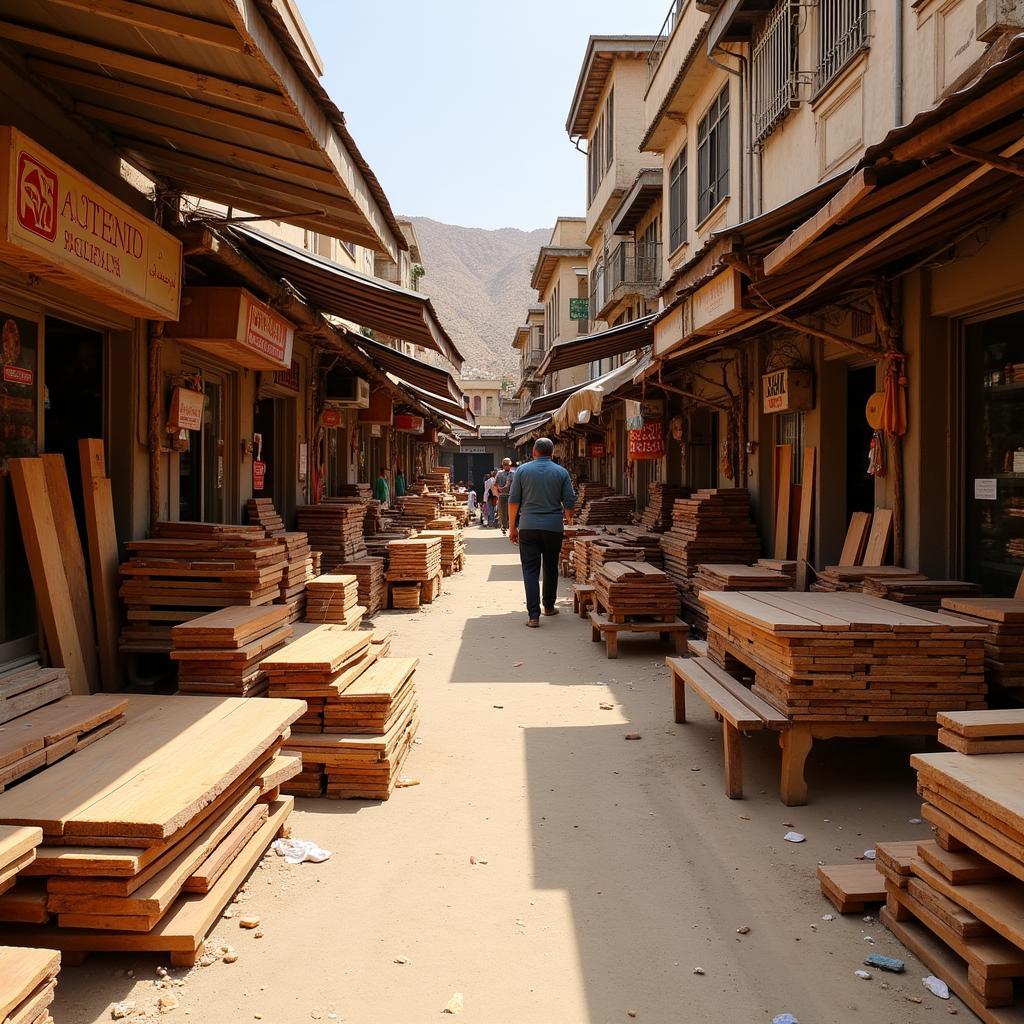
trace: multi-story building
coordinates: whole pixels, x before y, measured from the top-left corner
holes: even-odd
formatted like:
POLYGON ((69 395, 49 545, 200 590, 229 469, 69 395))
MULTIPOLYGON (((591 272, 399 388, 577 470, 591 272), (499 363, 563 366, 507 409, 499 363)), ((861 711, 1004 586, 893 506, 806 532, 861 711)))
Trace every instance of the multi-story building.
POLYGON ((532 400, 542 390, 542 381, 535 375, 545 355, 545 306, 540 303, 529 305, 525 322, 517 328, 513 338, 512 347, 520 353, 519 383, 513 388, 513 396, 519 400, 522 414, 527 411, 532 400))
POLYGON ((498 378, 490 379, 474 378, 472 379, 460 379, 458 383, 467 400, 467 405, 479 425, 494 426, 507 425, 507 421, 503 419, 501 410, 502 392, 502 380, 498 378))

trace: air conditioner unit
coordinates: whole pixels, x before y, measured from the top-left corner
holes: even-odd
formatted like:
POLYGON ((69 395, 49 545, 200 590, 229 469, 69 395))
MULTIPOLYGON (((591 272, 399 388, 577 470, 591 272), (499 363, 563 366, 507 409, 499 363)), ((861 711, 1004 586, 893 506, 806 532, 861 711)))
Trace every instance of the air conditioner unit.
POLYGON ((369 407, 370 401, 370 386, 368 380, 364 378, 343 370, 333 370, 327 374, 325 381, 325 402, 335 407, 365 409, 369 407))

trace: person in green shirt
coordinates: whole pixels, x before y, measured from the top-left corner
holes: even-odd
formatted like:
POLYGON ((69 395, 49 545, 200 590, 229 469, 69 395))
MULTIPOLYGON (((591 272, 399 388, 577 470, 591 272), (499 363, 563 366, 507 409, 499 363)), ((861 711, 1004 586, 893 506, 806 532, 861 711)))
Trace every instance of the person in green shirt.
POLYGON ((380 470, 374 486, 374 498, 384 505, 390 505, 390 491, 388 483, 383 470, 380 470))
POLYGON ((395 496, 400 497, 405 496, 407 492, 407 488, 406 479, 403 470, 399 467, 396 472, 395 483, 395 496))

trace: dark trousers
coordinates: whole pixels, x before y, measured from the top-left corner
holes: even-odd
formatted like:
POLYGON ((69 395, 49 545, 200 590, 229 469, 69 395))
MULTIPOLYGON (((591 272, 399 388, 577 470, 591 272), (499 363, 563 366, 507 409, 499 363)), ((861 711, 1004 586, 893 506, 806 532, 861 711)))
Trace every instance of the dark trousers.
POLYGON ((559 559, 563 538, 563 532, 522 528, 519 532, 519 545, 528 613, 530 619, 539 618, 541 610, 541 595, 540 578, 543 565, 543 607, 549 609, 554 607, 557 593, 559 559))

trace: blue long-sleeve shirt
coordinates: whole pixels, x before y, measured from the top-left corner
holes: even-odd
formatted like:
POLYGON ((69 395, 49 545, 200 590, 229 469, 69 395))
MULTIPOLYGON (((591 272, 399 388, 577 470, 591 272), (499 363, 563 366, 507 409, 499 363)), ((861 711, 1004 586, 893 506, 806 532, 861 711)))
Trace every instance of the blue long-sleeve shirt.
POLYGON ((549 457, 538 457, 520 467, 513 475, 509 498, 510 505, 520 505, 519 528, 561 532, 563 528, 563 508, 572 509, 577 501, 568 472, 549 457))

